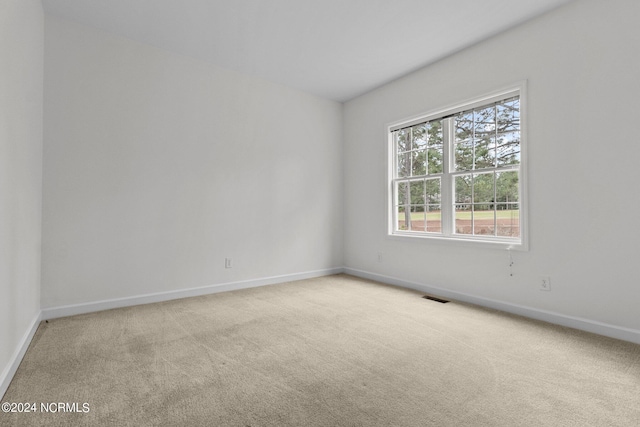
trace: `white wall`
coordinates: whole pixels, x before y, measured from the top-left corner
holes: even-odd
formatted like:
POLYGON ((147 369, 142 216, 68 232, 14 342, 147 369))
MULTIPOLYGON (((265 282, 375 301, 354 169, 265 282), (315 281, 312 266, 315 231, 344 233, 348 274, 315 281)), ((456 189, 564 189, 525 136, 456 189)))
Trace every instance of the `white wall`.
POLYGON ((640 331, 636 302, 640 300, 639 275, 634 265, 639 229, 633 222, 640 203, 634 195, 640 173, 635 164, 640 150, 634 142, 633 123, 639 110, 639 35, 633 18, 640 12, 640 4, 630 0, 580 0, 347 103, 341 118, 341 105, 49 16, 45 23, 45 122, 42 304, 44 308, 323 269, 345 265, 351 269, 432 286, 462 294, 640 331), (514 277, 509 276, 508 255, 503 251, 433 242, 402 242, 385 238, 386 137, 383 127, 390 122, 489 92, 524 78, 529 82, 529 141, 530 251, 515 253, 514 277), (538 276, 551 275, 552 292, 538 292, 538 276), (224 257, 233 257, 234 269, 224 269, 224 257))
POLYGON ((39 0, 7 0, 0 2, 0 398, 4 392, 13 373, 21 349, 39 316, 40 278, 40 249, 42 177, 41 173, 42 159, 43 57, 43 10, 39 0))
POLYGON ((319 270, 342 266, 342 105, 70 22, 47 16, 45 22, 45 147, 44 151, 42 308, 46 308, 319 270), (224 269, 224 257, 232 257, 234 268, 224 269))
POLYGON ((345 104, 345 264, 352 269, 443 289, 458 294, 556 313, 640 332, 638 249, 640 226, 636 218, 640 208, 638 193, 640 146, 637 141, 637 124, 640 114, 640 35, 637 24, 640 2, 633 0, 580 0, 355 99, 345 104), (402 242, 385 238, 386 139, 385 125, 393 121, 453 104, 524 79, 528 80, 530 251, 514 253, 514 276, 510 278, 506 251, 428 241, 402 242), (551 275, 552 292, 538 291, 538 275, 551 275), (383 263, 376 262, 378 251, 383 253, 383 263))

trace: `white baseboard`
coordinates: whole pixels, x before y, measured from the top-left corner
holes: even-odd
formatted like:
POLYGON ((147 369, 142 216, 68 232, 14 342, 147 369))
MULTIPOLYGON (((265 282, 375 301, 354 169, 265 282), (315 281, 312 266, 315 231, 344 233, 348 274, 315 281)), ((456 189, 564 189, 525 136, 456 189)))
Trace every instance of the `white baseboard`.
POLYGON ((567 315, 520 305, 485 298, 408 281, 375 273, 344 267, 344 273, 363 278, 387 284, 408 288, 433 295, 478 305, 551 323, 622 340, 640 344, 640 330, 632 329, 567 315))
POLYGON ((93 302, 47 308, 42 309, 42 320, 45 320, 118 308, 167 301, 177 299, 204 295, 262 286, 337 274, 344 272, 342 267, 334 268, 256 279, 212 285, 202 287, 169 291, 93 302))
POLYGON ((474 304, 560 325, 640 344, 640 331, 590 320, 481 297, 417 283, 379 274, 346 267, 327 269, 242 281, 164 292, 79 304, 47 308, 42 309, 36 316, 17 347, 9 363, 0 376, 0 398, 4 395, 28 348, 41 320, 63 317, 111 309, 197 296, 256 287, 343 273, 383 283, 417 290, 421 292, 474 304))
POLYGON ((0 401, 1 401, 9 386, 26 352, 41 321, 41 314, 39 311, 32 321, 30 326, 23 336, 9 362, 0 376, 0 401))

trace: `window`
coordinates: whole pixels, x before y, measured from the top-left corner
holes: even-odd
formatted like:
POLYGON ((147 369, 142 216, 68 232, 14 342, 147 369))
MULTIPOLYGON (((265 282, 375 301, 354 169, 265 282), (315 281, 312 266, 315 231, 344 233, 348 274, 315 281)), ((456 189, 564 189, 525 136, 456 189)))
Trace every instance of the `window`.
POLYGON ((389 126, 390 164, 390 223, 389 230, 391 235, 497 243, 524 248, 524 187, 523 156, 524 152, 522 102, 523 85, 515 88, 458 106, 389 126))

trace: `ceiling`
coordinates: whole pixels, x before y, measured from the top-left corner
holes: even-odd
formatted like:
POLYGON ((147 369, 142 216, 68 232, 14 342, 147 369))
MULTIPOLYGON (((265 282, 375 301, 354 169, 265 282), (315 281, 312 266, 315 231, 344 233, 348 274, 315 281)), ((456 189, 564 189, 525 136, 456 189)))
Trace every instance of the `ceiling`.
POLYGON ((329 99, 345 101, 566 3, 571 0, 42 0, 46 13, 124 36, 128 38, 210 62, 219 66, 282 84, 329 99))

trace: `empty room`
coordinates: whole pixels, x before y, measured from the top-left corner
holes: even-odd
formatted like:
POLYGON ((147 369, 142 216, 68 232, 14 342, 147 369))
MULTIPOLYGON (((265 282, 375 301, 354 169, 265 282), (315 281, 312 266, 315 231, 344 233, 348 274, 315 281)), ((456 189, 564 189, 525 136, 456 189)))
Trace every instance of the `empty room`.
POLYGON ((640 425, 640 274, 638 269, 640 152, 633 124, 640 115, 640 1, 629 0, 0 0, 0 425, 5 426, 635 426, 640 425))

